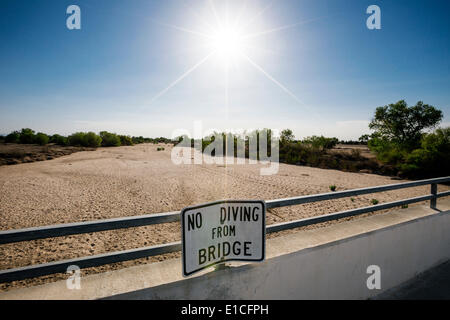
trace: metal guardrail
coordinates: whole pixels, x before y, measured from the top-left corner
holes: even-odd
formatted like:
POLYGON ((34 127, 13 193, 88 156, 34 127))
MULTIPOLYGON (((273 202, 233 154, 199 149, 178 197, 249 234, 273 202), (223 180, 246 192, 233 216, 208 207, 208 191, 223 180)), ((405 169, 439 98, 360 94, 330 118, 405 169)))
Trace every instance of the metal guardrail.
MULTIPOLYGON (((436 210, 436 200, 441 197, 450 196, 450 191, 437 193, 437 184, 450 182, 450 177, 438 178, 372 187, 296 197, 266 201, 267 208, 274 208, 315 202, 353 196, 427 185, 431 185, 431 193, 427 195, 360 208, 353 209, 329 214, 270 225, 266 226, 266 232, 270 233, 344 218, 419 202, 430 200, 430 207, 436 210)), ((169 212, 156 214, 91 221, 3 231, 0 232, 0 244, 4 244, 25 241, 102 231, 143 226, 180 221, 180 212, 169 212)), ((76 265, 80 268, 86 268, 158 255, 168 253, 176 252, 181 250, 181 242, 171 243, 139 248, 59 261, 4 270, 0 270, 0 283, 26 279, 56 273, 65 273, 69 265, 76 265)))

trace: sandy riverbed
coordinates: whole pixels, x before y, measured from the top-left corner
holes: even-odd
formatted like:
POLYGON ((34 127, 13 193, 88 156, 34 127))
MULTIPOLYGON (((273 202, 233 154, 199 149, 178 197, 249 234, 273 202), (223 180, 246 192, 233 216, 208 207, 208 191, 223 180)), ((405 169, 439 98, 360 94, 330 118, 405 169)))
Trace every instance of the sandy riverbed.
MULTIPOLYGON (((48 161, 0 167, 0 229, 4 230, 63 223, 173 211, 195 204, 222 199, 272 199, 302 195, 329 192, 329 186, 334 184, 340 190, 402 182, 389 177, 281 164, 277 175, 261 176, 259 172, 260 165, 234 165, 226 167, 219 165, 174 165, 170 158, 171 146, 165 146, 165 151, 156 151, 157 145, 145 144, 130 147, 102 148, 95 151, 81 152, 48 161)), ((0 246, 0 269, 10 268, 95 254, 175 241, 180 239, 180 223, 171 223, 124 230, 118 230, 4 245, 0 246)), ((370 200, 376 198, 381 203, 425 194, 429 192, 429 186, 420 187, 362 196, 322 202, 271 210, 267 215, 267 224, 275 223, 370 205, 370 200)), ((135 264, 165 259, 180 255, 176 253, 90 269, 83 272, 89 273, 115 269, 135 264)), ((36 279, 1 285, 0 290, 64 278, 64 275, 54 275, 36 279)))

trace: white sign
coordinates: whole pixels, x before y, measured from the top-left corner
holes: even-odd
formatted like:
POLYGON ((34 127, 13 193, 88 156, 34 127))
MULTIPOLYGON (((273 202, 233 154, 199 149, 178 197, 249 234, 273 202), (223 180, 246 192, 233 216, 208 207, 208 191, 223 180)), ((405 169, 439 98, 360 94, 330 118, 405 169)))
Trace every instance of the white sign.
POLYGON ((266 209, 264 201, 254 200, 230 200, 215 202, 186 208, 181 211, 182 233, 182 251, 183 275, 187 276, 216 264, 227 261, 263 261, 265 257, 265 219, 266 209))

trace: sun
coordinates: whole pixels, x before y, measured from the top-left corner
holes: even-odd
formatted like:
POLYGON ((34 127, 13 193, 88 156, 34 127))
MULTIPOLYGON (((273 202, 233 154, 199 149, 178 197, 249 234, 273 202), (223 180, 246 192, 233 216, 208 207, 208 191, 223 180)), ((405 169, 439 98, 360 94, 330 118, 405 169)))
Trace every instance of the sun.
POLYGON ((242 34, 238 29, 231 26, 223 26, 211 35, 211 47, 221 59, 225 62, 229 62, 236 59, 243 52, 244 46, 242 34))
POLYGON ((267 28, 266 23, 267 18, 262 17, 264 13, 268 12, 272 5, 273 0, 266 6, 261 9, 247 4, 248 1, 239 1, 240 5, 230 6, 228 0, 208 0, 209 5, 197 10, 187 5, 193 16, 193 27, 186 27, 165 23, 158 24, 175 29, 195 37, 192 47, 196 50, 200 49, 202 58, 151 99, 150 104, 158 99, 205 63, 212 58, 216 62, 209 65, 214 67, 213 72, 217 71, 216 67, 223 67, 224 71, 225 95, 225 105, 228 106, 229 84, 229 74, 238 71, 242 77, 242 70, 247 70, 246 66, 250 65, 262 75, 272 82, 301 105, 306 106, 304 102, 255 61, 265 57, 266 52, 277 52, 272 49, 276 46, 272 41, 263 43, 262 37, 299 26, 318 19, 311 19, 304 21, 298 21, 293 23, 272 28, 267 28), (269 45, 268 49, 262 44, 269 45))

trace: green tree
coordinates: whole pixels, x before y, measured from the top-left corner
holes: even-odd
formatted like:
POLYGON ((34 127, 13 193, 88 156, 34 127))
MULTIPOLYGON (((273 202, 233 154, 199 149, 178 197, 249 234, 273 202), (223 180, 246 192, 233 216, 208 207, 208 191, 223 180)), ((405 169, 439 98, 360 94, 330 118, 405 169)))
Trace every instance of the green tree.
POLYGON ((76 132, 68 137, 68 144, 72 146, 84 146, 85 142, 85 136, 86 134, 82 132, 76 132))
POLYGON ((283 145, 285 143, 289 143, 293 141, 295 137, 293 134, 293 131, 290 129, 285 129, 281 131, 280 141, 283 145))
POLYGON ((35 135, 34 139, 34 143, 41 145, 45 145, 48 144, 49 140, 49 136, 41 132, 39 132, 35 135))
POLYGON ((100 146, 102 142, 102 138, 93 132, 83 133, 85 132, 78 132, 71 135, 67 138, 68 144, 72 146, 79 146, 95 148, 100 146))
POLYGON ((425 104, 420 100, 415 106, 409 107, 403 99, 396 103, 377 108, 374 117, 369 125, 370 129, 375 130, 378 139, 383 139, 395 144, 402 149, 412 150, 419 145, 423 130, 435 127, 442 119, 443 115, 441 111, 430 105, 425 104))
POLYGON ((363 144, 367 144, 370 138, 370 135, 366 134, 362 135, 361 135, 358 140, 359 142, 363 144))
POLYGON ((405 173, 412 176, 417 177, 444 176, 448 176, 450 173, 450 127, 437 129, 435 132, 423 135, 420 147, 410 152, 405 154, 404 160, 400 165, 401 170, 405 173))
POLYGON ((101 140, 102 138, 101 144, 103 147, 107 147, 120 146, 121 144, 120 138, 116 134, 110 133, 106 131, 101 131, 100 134, 101 140))
POLYGON ((5 142, 8 143, 19 143, 20 136, 20 132, 18 131, 13 131, 5 137, 5 142))
POLYGON ((140 144, 145 142, 145 138, 142 136, 137 137, 133 136, 132 139, 133 143, 136 144, 140 144))
POLYGON ((119 135, 120 140, 120 144, 124 146, 129 146, 133 145, 133 141, 131 137, 129 136, 123 135, 119 135))
POLYGON ((322 136, 310 136, 312 137, 308 137, 303 140, 303 143, 308 144, 314 148, 319 149, 325 150, 326 149, 332 149, 339 141, 337 138, 333 137, 334 138, 329 138, 322 136))
POLYGON ((50 137, 50 143, 54 143, 58 145, 65 146, 68 144, 68 139, 65 137, 58 134, 55 134, 50 137))
POLYGON ((21 131, 19 141, 23 144, 33 144, 34 142, 35 134, 34 130, 27 128, 23 128, 21 131))
POLYGON ((93 132, 90 132, 86 133, 83 140, 84 144, 83 145, 87 147, 96 148, 101 146, 102 142, 102 138, 98 135, 93 132))

